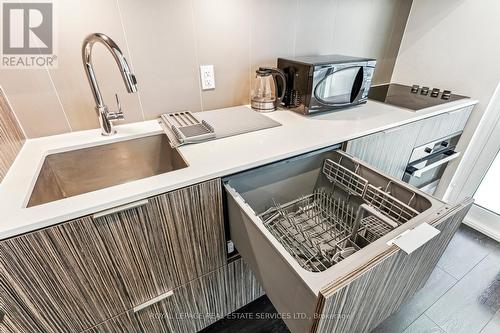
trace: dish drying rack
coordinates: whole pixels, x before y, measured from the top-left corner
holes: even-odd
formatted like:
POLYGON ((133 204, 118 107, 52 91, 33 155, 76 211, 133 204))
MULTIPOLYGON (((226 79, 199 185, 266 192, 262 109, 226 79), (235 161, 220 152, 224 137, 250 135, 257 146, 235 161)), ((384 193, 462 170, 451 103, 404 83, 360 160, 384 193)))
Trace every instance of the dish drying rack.
POLYGON ((265 226, 271 233, 296 260, 305 269, 312 272, 320 272, 325 270, 351 255, 363 247, 376 240, 417 215, 418 211, 410 206, 416 195, 414 194, 406 204, 392 195, 390 190, 392 182, 389 182, 385 188, 380 188, 371 184, 357 173, 359 165, 352 171, 341 165, 342 157, 338 163, 330 159, 324 161, 321 174, 333 185, 330 189, 323 188, 317 189, 312 193, 283 204, 273 203, 272 207, 259 215, 265 226), (339 196, 339 188, 343 194, 339 196))
POLYGON ((160 124, 165 130, 165 126, 172 131, 176 138, 179 144, 196 143, 215 138, 216 134, 214 128, 204 120, 200 122, 198 118, 189 111, 182 111, 180 112, 175 112, 163 114, 160 116, 162 121, 160 124))

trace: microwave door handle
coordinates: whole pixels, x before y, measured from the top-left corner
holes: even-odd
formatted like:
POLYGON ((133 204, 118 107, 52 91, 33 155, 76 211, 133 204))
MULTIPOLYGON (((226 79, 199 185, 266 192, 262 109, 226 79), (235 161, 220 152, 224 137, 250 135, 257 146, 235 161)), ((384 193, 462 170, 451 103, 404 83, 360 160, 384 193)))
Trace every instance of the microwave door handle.
POLYGON ((459 157, 460 156, 460 152, 451 151, 451 154, 450 154, 446 157, 424 167, 420 168, 415 168, 409 172, 413 177, 419 178, 426 172, 430 170, 434 169, 459 157))

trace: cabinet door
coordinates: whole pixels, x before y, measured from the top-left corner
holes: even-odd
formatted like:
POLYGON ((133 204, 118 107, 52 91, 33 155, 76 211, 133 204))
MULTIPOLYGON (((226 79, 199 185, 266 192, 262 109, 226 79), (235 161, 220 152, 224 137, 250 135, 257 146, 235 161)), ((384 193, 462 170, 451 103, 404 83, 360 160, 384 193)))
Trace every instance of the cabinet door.
POLYGON ((178 190, 149 199, 144 205, 108 215, 97 214, 94 220, 99 233, 106 245, 113 263, 122 278, 126 293, 130 296, 133 307, 139 305, 153 298, 199 277, 224 265, 226 256, 224 230, 222 215, 221 185, 219 179, 217 179, 178 190))
POLYGON ((419 146, 451 135, 455 133, 461 132, 464 128, 475 105, 472 105, 467 107, 425 119, 419 122, 422 124, 422 128, 415 143, 415 146, 419 146))
POLYGON ((330 332, 369 332, 397 309, 424 285, 472 204, 472 200, 467 200, 451 209, 445 209, 440 217, 434 220, 431 224, 441 231, 437 236, 409 255, 393 246, 377 260, 369 265, 360 268, 348 275, 340 278, 329 286, 322 289, 317 308, 318 320, 313 327, 313 332, 325 333, 330 332))
POLYGON ((21 326, 25 327, 39 326, 30 332, 79 332, 116 315, 131 307, 114 265, 94 223, 90 216, 0 242, 0 258, 1 284, 5 292, 1 300, 6 303, 6 319, 15 327, 21 326))
POLYGON ((243 261, 239 259, 219 269, 174 290, 170 296, 135 313, 135 318, 141 331, 146 332, 152 332, 195 333, 263 295, 263 291, 248 267, 243 261))
MULTIPOLYGON (((0 281, 0 332, 5 333, 19 333, 40 332, 44 332, 48 331, 46 326, 41 317, 37 315, 33 308, 22 299, 16 295, 15 291, 11 290, 10 286, 5 284, 6 280, 2 279, 0 281)), ((4 277, 3 272, 2 273, 2 277, 4 277)))
POLYGON ((416 140, 421 128, 420 122, 416 122, 384 131, 349 141, 346 148, 346 152, 366 162, 372 166, 398 179, 402 179, 407 165, 414 147, 416 140))

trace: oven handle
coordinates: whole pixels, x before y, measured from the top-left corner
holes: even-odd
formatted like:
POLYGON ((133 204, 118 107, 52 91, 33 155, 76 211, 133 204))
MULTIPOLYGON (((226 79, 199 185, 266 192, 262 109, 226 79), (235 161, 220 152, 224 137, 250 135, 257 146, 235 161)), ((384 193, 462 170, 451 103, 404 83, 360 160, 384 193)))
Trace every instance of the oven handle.
POLYGON ((436 168, 455 159, 459 157, 461 153, 452 150, 448 150, 450 151, 447 151, 448 156, 440 160, 419 169, 414 167, 410 169, 408 167, 406 171, 406 172, 413 176, 417 178, 420 178, 423 174, 424 173, 428 171, 436 168))

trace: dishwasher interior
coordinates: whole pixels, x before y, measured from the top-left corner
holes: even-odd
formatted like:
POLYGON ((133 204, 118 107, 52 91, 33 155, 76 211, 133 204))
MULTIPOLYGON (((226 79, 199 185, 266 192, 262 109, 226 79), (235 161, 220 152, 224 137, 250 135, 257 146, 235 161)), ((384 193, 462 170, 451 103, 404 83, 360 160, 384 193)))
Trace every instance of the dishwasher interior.
POLYGON ((334 150, 286 161, 231 177, 227 182, 245 201, 260 219, 264 226, 295 260, 306 270, 312 272, 322 272, 405 223, 430 207, 432 202, 407 186, 382 175, 370 168, 356 162, 343 152, 334 150))

